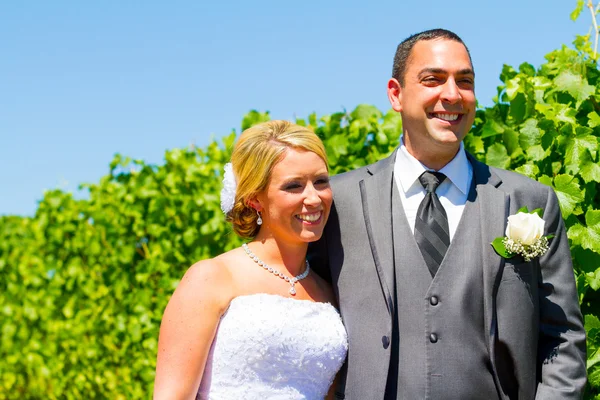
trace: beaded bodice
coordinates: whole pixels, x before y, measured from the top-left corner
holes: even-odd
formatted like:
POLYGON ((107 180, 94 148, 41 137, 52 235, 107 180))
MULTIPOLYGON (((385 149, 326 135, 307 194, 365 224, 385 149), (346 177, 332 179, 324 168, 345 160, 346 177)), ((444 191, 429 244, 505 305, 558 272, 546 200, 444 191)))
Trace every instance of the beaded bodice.
POLYGON ((337 372, 345 360, 348 345, 346 333, 337 310, 328 303, 317 303, 305 300, 297 300, 272 294, 254 294, 234 298, 222 317, 211 348, 198 394, 196 399, 316 399, 324 398, 337 372))

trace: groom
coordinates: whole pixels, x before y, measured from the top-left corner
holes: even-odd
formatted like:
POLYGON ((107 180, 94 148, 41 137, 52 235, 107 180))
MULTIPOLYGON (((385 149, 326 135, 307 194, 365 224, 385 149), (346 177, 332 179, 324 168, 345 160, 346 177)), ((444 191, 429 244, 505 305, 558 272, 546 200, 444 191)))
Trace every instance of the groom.
POLYGON ((580 399, 586 380, 585 334, 577 297, 569 246, 556 197, 552 189, 518 174, 497 169, 478 162, 464 150, 462 141, 473 124, 476 107, 473 67, 468 50, 460 38, 449 30, 434 29, 411 36, 398 46, 387 91, 393 109, 402 114, 402 142, 390 158, 333 178, 334 205, 323 238, 310 246, 312 264, 322 276, 330 278, 339 300, 340 310, 350 339, 347 362, 338 379, 336 397, 354 400, 381 399, 435 400, 504 399, 580 399), (543 209, 544 235, 554 234, 545 253, 527 263, 521 255, 506 260, 496 253, 490 243, 505 234, 507 218, 523 207, 543 209))

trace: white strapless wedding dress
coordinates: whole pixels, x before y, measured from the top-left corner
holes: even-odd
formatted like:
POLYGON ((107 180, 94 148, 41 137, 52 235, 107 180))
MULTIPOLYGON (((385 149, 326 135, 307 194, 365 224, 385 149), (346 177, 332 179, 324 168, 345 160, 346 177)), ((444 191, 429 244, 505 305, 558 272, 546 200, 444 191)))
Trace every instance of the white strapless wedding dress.
POLYGON ((196 399, 225 400, 239 399, 282 400, 304 399, 315 400, 324 398, 337 372, 345 360, 348 346, 346 332, 336 309, 330 303, 318 303, 305 300, 298 300, 270 294, 254 294, 233 298, 227 311, 223 314, 210 351, 200 387, 196 399))

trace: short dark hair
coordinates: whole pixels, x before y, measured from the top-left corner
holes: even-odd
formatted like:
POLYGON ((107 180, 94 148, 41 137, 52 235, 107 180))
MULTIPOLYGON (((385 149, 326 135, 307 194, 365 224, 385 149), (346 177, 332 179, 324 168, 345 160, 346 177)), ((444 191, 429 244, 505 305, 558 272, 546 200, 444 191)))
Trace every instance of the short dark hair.
POLYGON ((424 40, 444 39, 451 40, 461 43, 465 48, 472 64, 470 53, 467 47, 461 38, 455 33, 445 29, 438 28, 436 29, 432 29, 411 35, 400 43, 397 48, 394 58, 392 73, 392 78, 397 79, 401 86, 404 86, 404 80, 408 62, 410 56, 413 48, 417 42, 424 40))

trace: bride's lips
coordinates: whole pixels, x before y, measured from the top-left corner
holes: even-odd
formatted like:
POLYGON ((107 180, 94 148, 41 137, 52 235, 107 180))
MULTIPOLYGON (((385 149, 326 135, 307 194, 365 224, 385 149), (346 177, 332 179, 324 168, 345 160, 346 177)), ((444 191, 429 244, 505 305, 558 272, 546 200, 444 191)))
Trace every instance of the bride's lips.
POLYGON ((295 218, 305 224, 314 225, 318 224, 322 221, 323 212, 322 210, 314 212, 308 213, 295 214, 295 218))

